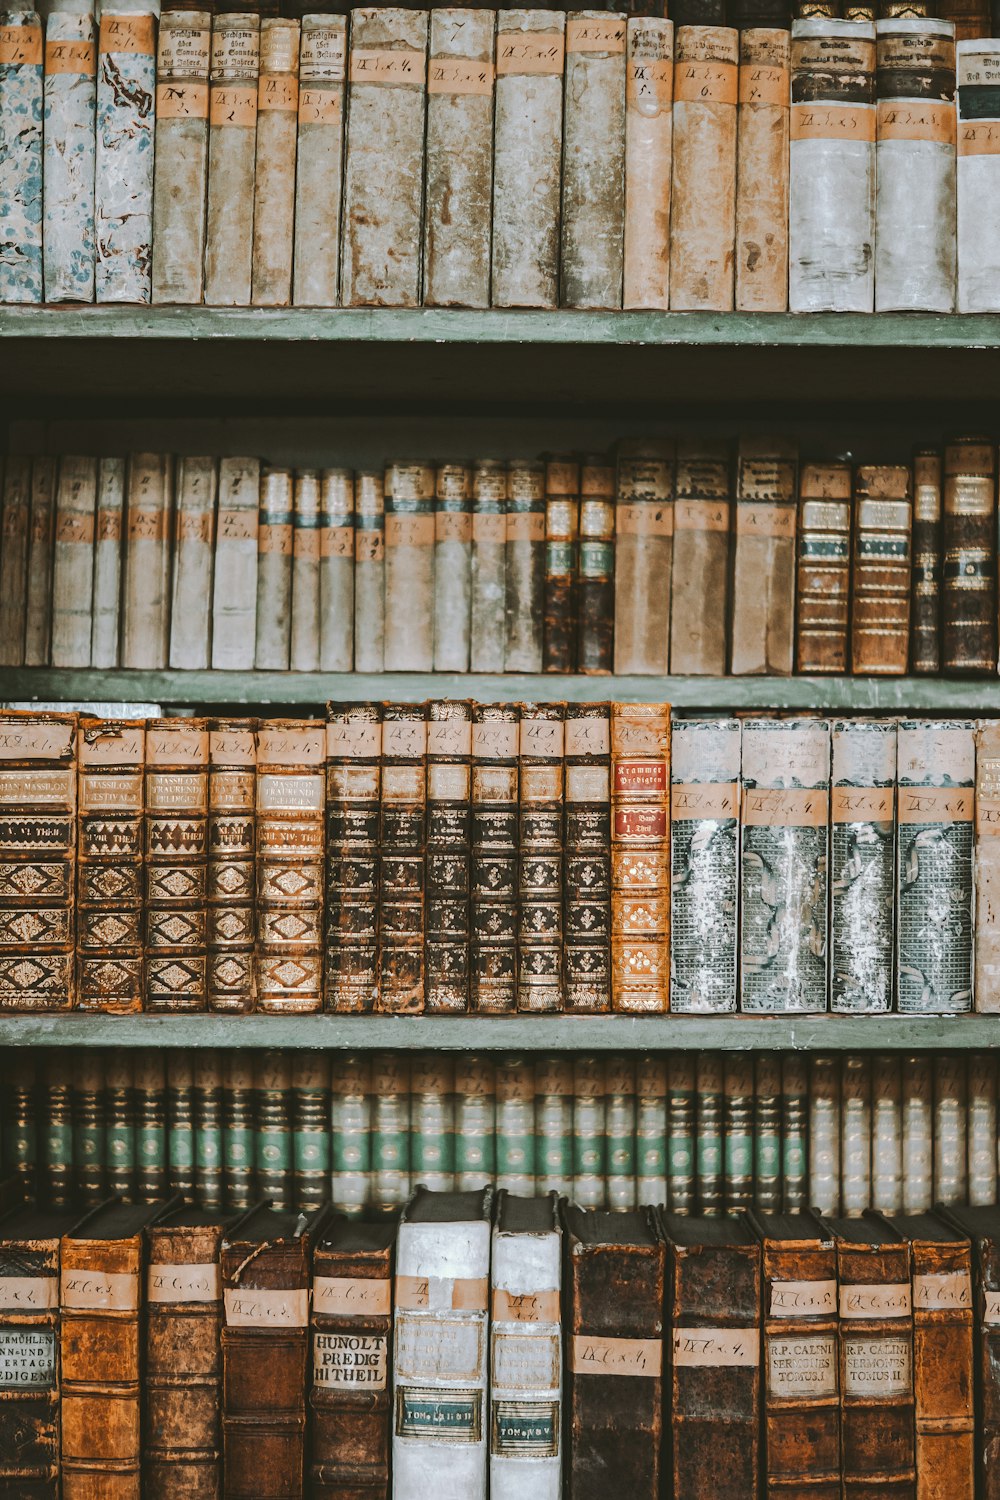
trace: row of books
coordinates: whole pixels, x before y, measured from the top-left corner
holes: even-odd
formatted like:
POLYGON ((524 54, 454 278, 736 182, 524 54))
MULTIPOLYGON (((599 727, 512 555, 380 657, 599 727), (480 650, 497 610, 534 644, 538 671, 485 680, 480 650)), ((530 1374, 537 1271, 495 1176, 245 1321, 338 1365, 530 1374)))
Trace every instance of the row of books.
POLYGON ((651 1209, 614 1215, 549 1198, 417 1190, 400 1213, 361 1225, 319 1209, 299 1217, 261 1205, 238 1217, 195 1211, 175 1199, 138 1209, 112 1202, 87 1214, 15 1208, 0 1219, 0 1308, 3 1395, 12 1420, 0 1439, 0 1479, 14 1492, 66 1497, 113 1492, 124 1497, 222 1495, 228 1500, 364 1496, 409 1500, 432 1492, 450 1500, 600 1500, 611 1476, 639 1500, 734 1500, 766 1491, 969 1500, 996 1487, 1000 1223, 998 1207, 943 1209, 932 1215, 825 1219, 811 1213, 690 1219, 651 1209))
POLYGON ((19 1181, 24 1197, 54 1206, 97 1205, 110 1192, 129 1202, 149 1202, 177 1192, 205 1209, 246 1208, 260 1197, 283 1210, 311 1211, 327 1200, 348 1216, 401 1205, 414 1185, 468 1192, 492 1184, 520 1195, 556 1191, 585 1206, 621 1210, 662 1202, 677 1214, 717 1215, 746 1209, 858 1214, 869 1205, 888 1214, 926 1212, 934 1202, 989 1204, 998 1197, 997 1059, 993 1053, 929 1055, 675 1052, 642 1055, 366 1054, 148 1050, 7 1055, 3 1065, 3 1172, 19 1181))
POLYGON ((570 703, 493 705, 441 699, 425 704, 331 703, 323 720, 100 719, 85 715, 5 711, 0 721, 0 1009, 107 1012, 430 1013, 752 1012, 947 1013, 1000 1009, 1000 797, 1000 721, 868 719, 671 718, 668 704, 570 703))
POLYGON ((40 19, 30 8, 14 10, 0 78, 4 182, 0 197, 0 302, 78 301, 280 306, 397 305, 745 310, 994 310, 1000 306, 996 148, 1000 110, 985 84, 1000 60, 1000 41, 958 42, 953 22, 906 14, 873 22, 813 16, 783 28, 694 25, 606 11, 364 9, 302 18, 171 8, 157 27, 152 7, 103 6, 98 32, 87 2, 40 19))
POLYGON ((997 673, 997 449, 988 439, 965 438, 917 452, 911 465, 802 460, 794 436, 743 435, 736 446, 716 437, 627 440, 609 454, 448 463, 390 461, 380 470, 286 468, 237 457, 9 457, 0 515, 0 665, 327 671, 567 672, 636 674, 997 673))

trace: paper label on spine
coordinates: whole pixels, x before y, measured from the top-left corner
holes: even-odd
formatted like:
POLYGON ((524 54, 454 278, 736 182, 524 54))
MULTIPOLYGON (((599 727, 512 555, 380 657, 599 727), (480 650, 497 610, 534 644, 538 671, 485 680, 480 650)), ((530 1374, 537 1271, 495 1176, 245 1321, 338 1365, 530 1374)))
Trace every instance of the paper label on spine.
POLYGON ((780 66, 748 64, 741 67, 739 77, 739 104, 766 105, 788 107, 790 98, 789 69, 780 66))
POLYGON ((221 1291, 220 1267, 217 1263, 187 1264, 157 1263, 148 1267, 147 1292, 148 1301, 152 1303, 210 1303, 220 1301, 221 1291))
POLYGON ((36 1389, 54 1387, 56 1378, 56 1330, 51 1328, 10 1327, 0 1329, 0 1390, 36 1389))
POLYGON ((832 140, 874 143, 876 131, 876 113, 873 106, 854 105, 793 104, 791 108, 790 137, 792 142, 803 140, 832 140))
POLYGON ((796 528, 796 511, 794 505, 775 505, 746 502, 739 502, 736 507, 736 531, 738 536, 754 536, 794 540, 796 528))
POLYGON ((309 87, 303 84, 300 88, 298 107, 299 124, 339 125, 343 111, 341 92, 336 90, 309 87))
POLYGON ((492 1407, 491 1453, 500 1456, 532 1458, 553 1457, 559 1452, 559 1404, 554 1402, 518 1401, 499 1400, 493 1399, 492 1407))
POLYGON ((316 1331, 313 1342, 313 1377, 315 1385, 326 1388, 380 1391, 385 1389, 387 1384, 387 1337, 383 1335, 368 1335, 316 1331))
POLYGON ((767 1342, 767 1371, 768 1389, 771 1396, 778 1399, 797 1399, 835 1396, 837 1392, 837 1358, 836 1337, 831 1334, 782 1337, 770 1337, 767 1342))
POLYGON ((654 1378, 660 1376, 662 1369, 662 1342, 658 1339, 633 1339, 580 1335, 574 1335, 571 1342, 570 1366, 574 1373, 588 1373, 606 1376, 613 1375, 654 1378))
POLYGON ((355 49, 350 54, 350 81, 355 84, 368 82, 422 86, 425 79, 426 60, 423 53, 410 49, 387 50, 377 49, 355 49))
POLYGON ((675 531, 729 532, 730 527, 729 504, 713 501, 691 500, 677 500, 675 504, 674 517, 675 531))
POLYGON ((396 1279, 396 1307, 410 1310, 451 1311, 465 1311, 486 1312, 488 1303, 488 1278, 442 1278, 398 1275, 396 1279))
POLYGON ((108 1273, 93 1271, 64 1269, 61 1274, 60 1287, 60 1300, 63 1310, 82 1311, 135 1311, 139 1305, 139 1276, 132 1273, 108 1273))
POLYGON ((674 102, 735 105, 737 101, 738 85, 738 69, 735 63, 693 60, 675 63, 674 102))
POLYGON ((745 788, 743 803, 743 821, 748 826, 773 827, 823 827, 827 824, 828 792, 824 789, 757 789, 745 788))
POLYGON ((65 74, 89 76, 94 75, 96 64, 95 48, 93 42, 78 40, 49 40, 45 44, 45 68, 46 76, 65 74))
POLYGON ((429 60, 427 88, 429 95, 492 96, 494 84, 494 70, 492 62, 465 58, 442 56, 429 60))
POLYGON ((983 1319, 984 1323, 990 1326, 1000 1325, 1000 1290, 984 1290, 984 1306, 983 1319))
POLYGON ((59 1283, 57 1277, 14 1277, 2 1276, 0 1280, 0 1309, 24 1312, 40 1312, 59 1306, 59 1283))
POLYGON ((837 1306, 837 1283, 833 1279, 809 1281, 775 1281, 771 1283, 770 1317, 826 1317, 835 1314, 837 1306))
POLYGON ((837 786, 831 790, 832 810, 832 821, 837 824, 846 823, 893 822, 894 792, 893 787, 875 788, 837 786))
POLYGON ((511 1390, 549 1390, 558 1387, 560 1381, 561 1353, 559 1334, 537 1335, 502 1327, 494 1329, 491 1362, 491 1379, 493 1387, 511 1390))
POLYGON ((395 1366, 397 1378, 433 1378, 437 1380, 477 1380, 482 1376, 485 1351, 485 1319, 478 1317, 437 1317, 425 1314, 404 1315, 396 1317, 395 1336, 395 1366))
POLYGON ((154 56, 154 19, 152 14, 129 14, 115 15, 104 12, 100 25, 100 52, 105 53, 128 53, 154 56))
POLYGON ((482 1438, 482 1392, 477 1390, 444 1392, 431 1388, 407 1387, 396 1391, 395 1430, 396 1436, 420 1438, 424 1441, 475 1444, 482 1438))
POLYGON ((757 1367, 760 1357, 760 1333, 757 1327, 741 1330, 729 1330, 709 1328, 675 1329, 673 1336, 673 1363, 675 1367, 757 1367))
POLYGON ((903 104, 898 102, 880 101, 877 107, 878 140, 929 141, 951 146, 955 145, 956 127, 955 105, 951 103, 924 101, 903 104))
POLYGON ((889 1396, 909 1394, 912 1387, 912 1347, 908 1338, 879 1338, 848 1338, 844 1340, 844 1378, 843 1395, 848 1396, 889 1396))
POLYGON ((40 26, 15 26, 0 26, 0 65, 19 65, 38 66, 42 64, 42 35, 40 26))
POLYGON ((566 32, 566 50, 571 53, 608 52, 613 54, 625 51, 626 23, 624 17, 589 17, 571 14, 567 19, 566 32))
POLYGON ((854 1285, 841 1285, 839 1291, 839 1309, 841 1318, 900 1318, 910 1316, 912 1310, 911 1301, 911 1290, 909 1284, 858 1284, 854 1285))
POLYGON ((305 1328, 309 1320, 309 1294, 307 1288, 286 1290, 226 1289, 224 1293, 225 1317, 229 1327, 282 1327, 305 1328))
POLYGON ((972 788, 934 787, 913 787, 899 786, 897 820, 903 824, 922 824, 968 822, 972 821, 974 812, 974 792, 972 788))
POLYGON ((739 809, 739 788, 737 782, 700 784, 674 783, 671 790, 671 815, 673 821, 698 820, 723 820, 737 818, 739 809))
POLYGON ((554 31, 516 33, 511 36, 501 32, 497 38, 496 72, 498 76, 511 75, 557 75, 563 73, 565 42, 563 31, 554 31))
POLYGON ((344 1278, 316 1276, 313 1282, 313 1307, 316 1314, 342 1317, 389 1316, 392 1310, 391 1283, 383 1279, 344 1278))
POLYGON ((915 1275, 913 1284, 914 1306, 916 1310, 941 1311, 972 1309, 971 1279, 967 1271, 948 1273, 928 1273, 915 1275))

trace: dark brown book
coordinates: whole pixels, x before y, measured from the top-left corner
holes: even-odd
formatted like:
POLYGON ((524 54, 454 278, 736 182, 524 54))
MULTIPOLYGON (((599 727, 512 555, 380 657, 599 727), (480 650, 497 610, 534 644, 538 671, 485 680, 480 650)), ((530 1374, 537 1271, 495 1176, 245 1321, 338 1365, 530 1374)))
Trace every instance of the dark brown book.
POLYGON ((398 1215, 392 1214, 370 1223, 338 1215, 317 1241, 313 1256, 312 1329, 311 1444, 310 1494, 317 1500, 384 1500, 388 1492, 392 1418, 390 1360, 393 1257, 398 1215))
POLYGON ((912 548, 912 479, 908 465, 859 466, 855 475, 855 520, 851 585, 852 599, 851 660, 854 674, 903 675, 907 669, 909 654, 912 548))
POLYGON ((664 1243, 653 1210, 609 1212, 568 1206, 563 1210, 567 1353, 565 1383, 567 1438, 565 1458, 565 1493, 569 1500, 608 1500, 608 1475, 613 1475, 616 1489, 633 1500, 658 1500, 663 1459, 663 1348, 666 1262, 664 1243))
POLYGON ((327 705, 325 981, 325 1010, 347 1013, 372 1011, 376 1006, 378 979, 379 844, 382 724, 381 706, 373 703, 331 703, 327 705))
POLYGON ((670 1332, 669 1427, 671 1435, 669 1492, 675 1500, 755 1500, 759 1492, 759 1430, 762 1294, 760 1243, 742 1217, 691 1217, 665 1213, 659 1218, 667 1247, 667 1319, 670 1332))
POLYGON ((580 488, 578 590, 578 608, 579 618, 577 663, 579 671, 590 674, 610 673, 613 666, 615 571, 615 505, 616 471, 610 457, 584 456, 580 468, 580 488))
POLYGON ((144 721, 119 721, 80 717, 78 735, 78 792, 77 951, 78 1005, 81 1010, 125 1013, 141 1011, 143 995, 143 774, 145 751, 144 721))
POLYGON ((434 700, 427 705, 426 937, 425 944, 426 982, 425 1007, 428 1013, 463 1013, 469 1008, 470 874, 470 811, 472 703, 459 700, 434 700))
POLYGON ((974 1357, 973 1372, 976 1494, 979 1500, 998 1500, 1000 1493, 1000 1395, 1000 1206, 971 1206, 936 1206, 935 1213, 971 1242, 974 1357))
POLYGON ((547 672, 573 672, 576 667, 578 553, 579 549, 580 469, 578 462, 570 457, 554 456, 546 461, 546 564, 544 620, 543 669, 547 672))
POLYGON ((566 704, 521 704, 519 739, 519 839, 518 1011, 562 1011, 564 1004, 562 967, 563 951, 563 854, 564 724, 566 704))
POLYGON ((225 1232, 221 1252, 224 1311, 221 1337, 223 1370, 224 1494, 227 1500, 298 1500, 304 1493, 306 1401, 308 1369, 310 1262, 313 1242, 323 1226, 326 1208, 308 1216, 257 1206, 225 1232))
POLYGON ((209 721, 209 803, 207 885, 207 1002, 210 1012, 249 1013, 254 1007, 254 939, 256 924, 255 881, 255 781, 257 720, 251 719, 217 719, 209 721))
POLYGON ((145 808, 146 942, 145 1009, 151 1012, 203 1011, 206 1007, 207 953, 206 916, 209 735, 207 719, 149 719, 146 728, 145 808))
POLYGON ((379 1009, 392 1013, 418 1013, 424 1010, 425 996, 424 940, 425 936, 426 752, 427 732, 423 705, 385 703, 383 707, 382 742, 379 917, 379 1009))
POLYGON ((852 485, 850 463, 805 463, 801 469, 798 527, 796 669, 799 673, 843 673, 847 668, 850 579, 851 501, 852 485))
POLYGON ((610 944, 611 908, 610 704, 570 704, 566 706, 565 735, 565 804, 564 933, 565 1009, 570 1012, 592 1013, 611 1009, 611 963, 610 944))
POLYGON ((507 1013, 517 1009, 518 829, 518 744, 519 708, 515 705, 474 705, 473 710, 471 786, 471 861, 472 929, 470 948, 470 1008, 477 1013, 507 1013))
POLYGON ((996 673, 997 667, 996 574, 996 500, 995 449, 989 440, 975 437, 957 439, 947 445, 944 456, 943 553, 941 604, 942 651, 941 666, 945 672, 996 673))
POLYGON ((914 504, 913 517, 913 561, 910 629, 910 662, 913 673, 938 673, 941 663, 940 615, 942 556, 942 459, 939 451, 917 450, 913 458, 914 504))

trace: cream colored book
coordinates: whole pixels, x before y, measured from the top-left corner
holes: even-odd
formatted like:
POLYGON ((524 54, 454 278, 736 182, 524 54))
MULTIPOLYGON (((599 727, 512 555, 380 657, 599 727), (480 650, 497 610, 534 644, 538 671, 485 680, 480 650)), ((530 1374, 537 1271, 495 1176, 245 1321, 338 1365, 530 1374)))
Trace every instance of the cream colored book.
POLYGON ((93 613, 90 642, 90 665, 97 667, 113 667, 118 665, 120 657, 120 625, 123 521, 126 461, 119 456, 99 459, 98 468, 93 584, 93 613))
POLYGON ((253 223, 252 304, 283 307, 291 303, 296 157, 298 126, 298 81, 300 28, 297 20, 268 15, 261 20, 253 223))
POLYGON ((158 669, 167 666, 169 622, 170 539, 173 502, 173 459, 171 455, 140 453, 129 456, 126 485, 126 516, 121 665, 127 668, 158 669))
POLYGON ((260 480, 260 461, 254 458, 231 457, 220 459, 218 481, 218 500, 214 565, 211 663, 214 669, 247 670, 254 666, 257 606, 258 516, 260 480))
POLYGON ((347 42, 347 16, 327 14, 309 14, 302 17, 299 64, 298 125, 293 270, 293 300, 296 305, 335 306, 339 299, 339 274, 343 164, 345 73, 347 42))
POLYGON ((217 485, 216 461, 209 457, 186 457, 178 460, 177 467, 172 599, 169 665, 173 668, 204 669, 209 666, 211 621, 212 583, 217 485))
POLYGON ((52 629, 51 662, 54 667, 85 667, 90 666, 95 573, 95 524, 97 508, 98 461, 88 457, 63 456, 60 460, 56 495, 52 587, 52 629))
POLYGON ((33 461, 29 524, 24 662, 28 666, 49 665, 52 603, 52 557, 54 513, 58 460, 52 457, 38 457, 33 461))

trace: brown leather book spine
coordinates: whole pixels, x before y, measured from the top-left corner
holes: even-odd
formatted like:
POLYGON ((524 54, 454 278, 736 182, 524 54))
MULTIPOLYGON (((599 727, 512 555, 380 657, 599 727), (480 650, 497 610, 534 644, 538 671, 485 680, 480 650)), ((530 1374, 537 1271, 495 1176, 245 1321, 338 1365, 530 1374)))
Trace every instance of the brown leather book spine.
POLYGON ((788 674, 792 672, 795 611, 795 561, 798 458, 795 444, 783 438, 753 436, 740 439, 735 514, 731 667, 732 674, 788 674))
POLYGON ((472 709, 470 702, 436 700, 428 704, 427 743, 426 914, 426 1009, 428 1013, 461 1013, 469 1009, 470 876, 470 812, 472 709))
POLYGON ((977 1210, 958 1211, 954 1218, 946 1208, 939 1211, 961 1231, 970 1235, 973 1273, 974 1361, 976 1500, 997 1500, 1000 1495, 1000 1467, 995 1460, 1000 1444, 1000 1237, 994 1229, 966 1220, 978 1218, 977 1210))
POLYGON ((546 565, 544 622, 543 671, 548 672, 572 672, 577 666, 577 578, 579 545, 580 467, 575 459, 559 456, 546 460, 546 565))
POLYGON ((667 704, 615 704, 611 706, 612 1009, 631 1013, 664 1012, 669 1008, 670 897, 670 839, 669 816, 670 763, 670 710, 667 704))
POLYGON ((855 674, 904 675, 907 669, 909 656, 912 549, 912 486, 910 469, 906 466, 860 466, 855 474, 855 520, 852 572, 852 669, 855 674))
POLYGON ((615 517, 614 594, 614 669, 617 674, 667 674, 669 667, 672 562, 674 542, 674 452, 672 443, 636 440, 621 444, 618 451, 615 517))
POLYGON ((75 997, 74 973, 76 884, 77 716, 11 712, 0 715, 0 1010, 63 1011, 73 1008, 75 997))
POLYGON ((519 838, 518 1011, 555 1012, 564 1009, 562 954, 564 739, 565 704, 521 704, 519 740, 520 781, 519 838))
POLYGON ((731 511, 731 499, 728 450, 723 442, 708 439, 678 443, 675 487, 673 560, 671 594, 670 673, 720 675, 726 673, 731 511))
POLYGON ((272 720, 263 722, 258 734, 256 798, 258 919, 255 972, 257 1010, 278 1014, 315 1012, 322 1008, 322 920, 324 889, 325 725, 317 720, 272 720))
POLYGON ((974 1493, 975 1431, 972 1380, 974 1365, 973 1306, 970 1245, 967 1241, 912 1238, 917 1500, 972 1500, 974 1493))
POLYGON ((751 27, 741 31, 737 147, 735 307, 740 311, 785 312, 788 293, 788 238, 790 58, 789 30, 751 27))
POLYGON ((914 504, 913 515, 913 554, 910 661, 913 673, 938 673, 941 666, 941 633, 940 628, 942 549, 942 456, 937 452, 917 449, 913 458, 914 504))
POLYGON ((588 674, 610 673, 613 665, 614 602, 615 584, 615 467, 607 458, 583 457, 580 470, 580 524, 578 596, 579 624, 577 665, 580 672, 588 674))
POLYGON ((145 1010, 152 1012, 193 1012, 206 1010, 207 950, 206 918, 209 733, 206 719, 150 719, 146 731, 145 816, 146 921, 145 1010))
POLYGON ((207 889, 207 1002, 209 1011, 223 1013, 250 1013, 254 1006, 254 944, 256 925, 255 878, 255 839, 256 719, 215 720, 209 721, 209 799, 207 889))
POLYGON ((611 1000, 611 905, 610 704, 567 704, 565 730, 564 936, 565 1007, 568 1012, 587 1013, 609 1011, 611 1000))
POLYGON ((379 915, 379 1009, 391 1013, 420 1013, 425 1007, 425 973, 424 954, 425 918, 426 762, 427 734, 424 708, 420 705, 388 704, 383 705, 379 915))
POLYGON ((473 705, 471 803, 471 875, 470 1010, 482 1013, 508 1013, 517 1009, 518 851, 518 735, 519 711, 516 705, 473 705))
POLYGON ((796 671, 800 673, 842 673, 846 671, 849 617, 852 476, 849 463, 820 464, 808 463, 801 467, 798 538, 796 671))
POLYGON ((60 1492, 60 1462, 59 1439, 60 1393, 58 1349, 59 1331, 59 1238, 40 1221, 32 1234, 27 1214, 18 1214, 19 1228, 0 1226, 0 1493, 19 1500, 58 1500, 60 1492))
POLYGON ((675 43, 670 292, 671 309, 731 311, 734 301, 735 221, 737 149, 737 113, 739 34, 735 29, 719 26, 679 26, 675 43))
POLYGON ((382 725, 380 704, 331 704, 327 706, 326 821, 325 1010, 348 1013, 371 1013, 376 1007, 379 980, 378 951, 379 843, 382 725))
POLYGON ((996 673, 997 667, 996 572, 996 497, 995 450, 990 441, 978 437, 958 439, 946 446, 944 459, 942 603, 941 617, 942 633, 941 668, 946 672, 996 673))
POLYGON ((143 1500, 217 1500, 221 1492, 221 1353, 220 1340, 222 1296, 219 1260, 222 1224, 216 1223, 151 1226, 146 1284, 147 1332, 144 1390, 143 1500))
POLYGON ((143 721, 112 721, 81 717, 78 734, 78 782, 77 959, 78 1005, 81 1010, 121 1013, 141 1011, 143 995, 143 774, 145 751, 145 727, 143 721))

